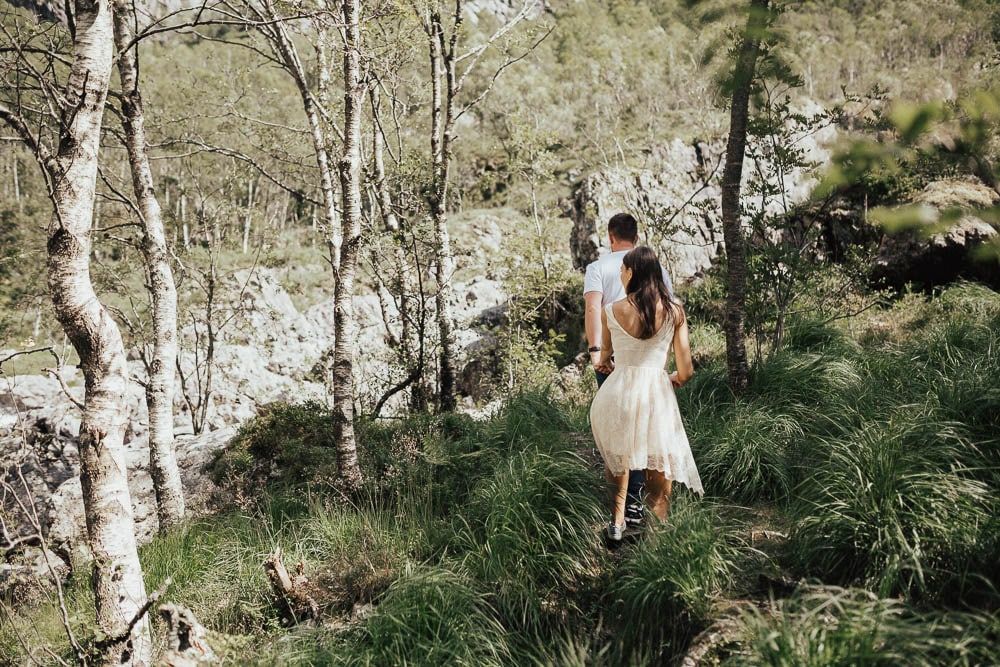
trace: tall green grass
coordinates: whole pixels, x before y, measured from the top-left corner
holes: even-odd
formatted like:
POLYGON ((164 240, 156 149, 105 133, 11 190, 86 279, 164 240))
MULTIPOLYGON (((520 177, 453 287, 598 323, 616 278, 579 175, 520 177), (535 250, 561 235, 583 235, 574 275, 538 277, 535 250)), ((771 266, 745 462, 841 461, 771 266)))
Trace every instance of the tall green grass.
POLYGON ((995 590, 999 543, 995 535, 998 491, 997 416, 1000 412, 1000 295, 974 285, 960 285, 946 291, 926 309, 931 313, 904 342, 861 352, 859 359, 863 380, 845 407, 831 414, 841 418, 841 428, 814 434, 812 445, 820 455, 811 474, 795 494, 795 526, 790 549, 801 569, 832 582, 865 584, 883 593, 902 593, 919 598, 962 600, 995 590))
MULTIPOLYGON (((728 390, 723 360, 701 357, 697 374, 677 395, 709 500, 678 492, 666 523, 616 550, 606 550, 599 531, 608 510, 603 478, 591 451, 585 402, 570 404, 539 388, 509 396, 495 416, 479 422, 463 415, 418 415, 390 422, 358 422, 359 451, 367 484, 351 498, 330 492, 328 450, 328 417, 306 405, 277 408, 246 427, 218 471, 220 480, 243 490, 239 507, 195 520, 141 549, 149 590, 173 577, 166 599, 189 606, 207 627, 235 638, 223 653, 228 664, 293 665, 648 665, 674 662, 734 595, 754 596, 762 611, 741 616, 742 639, 716 652, 722 663, 794 665, 995 664, 1000 556, 1000 354, 1000 294, 961 284, 930 300, 911 296, 870 317, 877 325, 791 321, 785 349, 755 367, 748 393, 737 398, 728 390), (285 628, 261 564, 280 545, 290 566, 301 561, 323 615, 322 626, 285 628), (825 582, 816 592, 770 601, 746 564, 763 560, 781 575, 825 582), (737 514, 788 527, 788 539, 768 537, 762 545, 725 508, 731 503, 753 506, 737 514)), ((70 658, 54 605, 45 603, 18 610, 17 623, 0 626, 0 651, 19 651, 15 631, 70 658)), ((92 633, 89 590, 82 569, 67 586, 67 606, 81 637, 92 633)))
POLYGON ((606 509, 600 501, 602 482, 582 460, 570 452, 549 453, 532 448, 514 455, 479 485, 456 519, 457 525, 455 551, 461 553, 464 565, 476 579, 485 583, 505 619, 520 627, 539 627, 546 614, 558 612, 563 604, 572 602, 565 592, 576 585, 595 568, 600 540, 595 526, 601 525, 606 509))
POLYGON ((744 641, 741 650, 721 664, 729 666, 768 665, 778 667, 925 667, 988 665, 997 664, 1000 654, 996 641, 1000 618, 990 614, 915 611, 896 599, 884 599, 858 588, 802 593, 762 609, 754 606, 747 607, 739 620, 744 641))
POLYGON ((907 411, 900 410, 887 422, 872 422, 851 438, 831 442, 829 461, 799 489, 791 546, 798 564, 828 581, 841 583, 860 582, 886 595, 902 592, 920 596, 941 594, 976 546, 980 531, 976 521, 990 511, 990 489, 961 464, 971 445, 955 425, 935 421, 926 406, 914 406, 907 411))
POLYGON ((365 625, 366 639, 352 663, 381 666, 404 665, 434 667, 450 665, 504 666, 512 664, 507 643, 506 631, 487 602, 476 581, 467 578, 460 573, 444 567, 425 567, 407 573, 395 582, 381 601, 375 614, 365 625))
POLYGON ((703 502, 678 500, 673 503, 668 519, 639 544, 614 574, 607 593, 618 608, 619 615, 615 628, 626 644, 660 662, 679 652, 710 617, 713 603, 720 598, 732 582, 741 558, 741 540, 731 526, 725 525, 712 505, 703 502))

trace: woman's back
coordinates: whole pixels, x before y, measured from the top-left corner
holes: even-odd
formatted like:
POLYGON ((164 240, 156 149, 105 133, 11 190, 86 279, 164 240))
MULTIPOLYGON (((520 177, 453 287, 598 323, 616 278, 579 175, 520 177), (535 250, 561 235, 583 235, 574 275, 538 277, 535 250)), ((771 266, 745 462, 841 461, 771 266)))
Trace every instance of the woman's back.
POLYGON ((656 313, 656 332, 649 339, 642 339, 638 337, 641 327, 639 311, 629 300, 625 299, 608 306, 608 325, 611 333, 616 367, 631 366, 665 368, 668 360, 674 331, 673 320, 664 304, 657 304, 656 313))

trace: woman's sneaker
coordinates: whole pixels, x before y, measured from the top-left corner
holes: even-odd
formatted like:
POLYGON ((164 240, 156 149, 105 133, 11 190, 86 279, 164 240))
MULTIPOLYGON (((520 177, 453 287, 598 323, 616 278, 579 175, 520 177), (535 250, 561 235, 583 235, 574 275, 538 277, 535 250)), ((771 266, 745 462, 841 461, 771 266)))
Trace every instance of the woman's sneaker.
POLYGON ((607 537, 610 542, 620 542, 622 541, 625 529, 625 525, 621 525, 609 524, 607 528, 607 537))

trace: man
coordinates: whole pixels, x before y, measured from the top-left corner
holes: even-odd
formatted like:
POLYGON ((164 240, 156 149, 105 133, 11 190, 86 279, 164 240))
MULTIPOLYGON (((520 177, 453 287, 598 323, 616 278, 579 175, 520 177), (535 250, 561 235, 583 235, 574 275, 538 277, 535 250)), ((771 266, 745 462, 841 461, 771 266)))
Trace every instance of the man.
MULTIPOLYGON (((608 223, 608 235, 611 252, 590 263, 586 268, 584 284, 585 308, 585 328, 589 352, 599 388, 608 376, 596 367, 601 355, 602 335, 601 314, 605 305, 626 298, 625 288, 621 281, 622 260, 626 253, 635 247, 638 237, 638 224, 634 217, 627 213, 619 213, 611 217, 608 223)), ((643 470, 632 470, 629 476, 626 507, 626 523, 633 525, 640 525, 644 516, 640 495, 644 481, 643 470)), ((672 285, 665 268, 663 278, 669 292, 673 295, 672 285)))

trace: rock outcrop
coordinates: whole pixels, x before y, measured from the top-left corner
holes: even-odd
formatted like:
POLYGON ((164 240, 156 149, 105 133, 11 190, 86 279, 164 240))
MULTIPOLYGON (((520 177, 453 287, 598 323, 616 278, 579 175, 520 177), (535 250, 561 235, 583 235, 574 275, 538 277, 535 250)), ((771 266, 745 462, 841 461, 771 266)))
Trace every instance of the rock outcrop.
MULTIPOLYGON (((574 268, 582 269, 607 250, 607 221, 615 212, 626 211, 631 213, 640 221, 640 242, 660 246, 661 255, 675 283, 682 285, 704 272, 724 249, 721 218, 721 177, 725 154, 725 140, 718 139, 687 144, 678 140, 655 151, 643 168, 609 168, 591 174, 579 182, 566 209, 573 222, 570 245, 574 268)), ((785 175, 783 201, 773 196, 763 207, 770 213, 783 213, 782 206, 793 206, 808 200, 817 182, 812 170, 808 167, 796 169, 785 175)), ((829 159, 828 147, 836 138, 836 130, 830 125, 817 132, 802 134, 797 143, 807 161, 822 163, 829 159)), ((751 178, 755 166, 748 161, 744 169, 744 183, 751 178)), ((760 201, 744 195, 744 202, 752 209, 762 206, 760 201)), ((819 108, 807 104, 806 113, 815 113, 819 108)), ((768 174, 768 166, 762 162, 760 171, 768 174)))
MULTIPOLYGON (((203 432, 195 434, 191 414, 179 387, 175 402, 175 426, 177 454, 188 508, 195 513, 210 503, 214 490, 208 467, 236 432, 237 427, 271 403, 326 399, 325 386, 314 371, 333 344, 333 303, 327 300, 300 313, 272 270, 260 269, 253 273, 239 272, 223 281, 230 294, 239 295, 240 311, 222 331, 217 342, 209 416, 203 432)), ((47 376, 22 375, 5 378, 0 390, 0 512, 7 522, 8 540, 33 534, 32 523, 22 509, 33 503, 48 543, 69 554, 81 546, 85 528, 76 441, 81 415, 76 403, 83 399, 82 376, 75 367, 64 368, 63 379, 73 397, 66 396, 58 380, 47 376)), ((125 443, 133 510, 140 543, 148 542, 157 531, 155 500, 148 470, 148 418, 142 385, 131 382, 128 397, 130 413, 125 443)), ((359 326, 355 382, 361 401, 372 401, 394 377, 382 310, 376 295, 358 295, 354 303, 359 326)), ((463 349, 476 348, 482 335, 466 325, 484 311, 492 312, 507 300, 499 282, 480 277, 456 286, 456 315, 462 324, 459 342, 463 349)), ((182 329, 182 367, 190 379, 194 371, 191 329, 182 329)), ((145 374, 140 361, 130 361, 131 376, 141 379, 145 374)))
POLYGON ((568 212, 573 221, 570 246, 574 268, 581 269, 607 251, 607 220, 618 211, 630 211, 640 222, 640 240, 644 243, 658 243, 663 249, 662 255, 675 282, 681 283, 696 276, 709 267, 722 248, 722 235, 719 180, 724 145, 719 142, 688 145, 677 140, 667 148, 657 169, 613 168, 594 173, 582 180, 575 189, 568 212))
POLYGON ((944 213, 951 211, 961 211, 959 219, 945 230, 928 235, 917 229, 882 235, 872 275, 882 283, 898 288, 910 283, 926 288, 949 283, 960 278, 981 280, 996 287, 1000 287, 1000 266, 995 259, 980 260, 976 255, 977 249, 985 243, 997 241, 998 227, 977 216, 976 212, 1000 206, 1000 195, 973 177, 932 182, 913 201, 921 207, 926 226, 937 228, 944 213))

